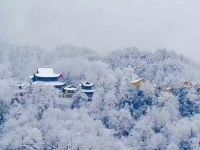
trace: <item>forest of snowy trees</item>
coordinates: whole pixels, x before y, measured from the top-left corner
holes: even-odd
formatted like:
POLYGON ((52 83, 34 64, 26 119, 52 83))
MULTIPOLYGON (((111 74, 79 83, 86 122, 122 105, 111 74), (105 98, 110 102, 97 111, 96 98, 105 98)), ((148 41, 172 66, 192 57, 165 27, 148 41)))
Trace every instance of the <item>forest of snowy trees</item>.
POLYGON ((131 81, 136 79, 143 78, 157 85, 174 85, 179 84, 185 81, 191 81, 196 83, 200 83, 200 66, 192 62, 185 57, 172 51, 160 50, 153 52, 140 51, 135 48, 117 50, 106 55, 101 55, 85 48, 80 48, 72 46, 62 46, 51 50, 47 50, 35 47, 20 47, 7 44, 0 44, 0 145, 0 149, 5 150, 32 150, 36 149, 47 150, 180 150, 193 150, 198 149, 200 138, 200 88, 179 88, 173 94, 156 90, 154 86, 150 86, 142 89, 135 88, 130 85, 131 81), (79 85, 79 83, 86 80, 95 83, 96 90, 92 101, 88 102, 86 97, 83 93, 78 92, 70 99, 63 98, 58 96, 58 91, 52 87, 41 87, 27 86, 23 95, 19 95, 19 90, 16 83, 21 82, 29 86, 29 77, 39 66, 48 66, 53 67, 55 71, 64 73, 67 84, 72 84, 79 85))

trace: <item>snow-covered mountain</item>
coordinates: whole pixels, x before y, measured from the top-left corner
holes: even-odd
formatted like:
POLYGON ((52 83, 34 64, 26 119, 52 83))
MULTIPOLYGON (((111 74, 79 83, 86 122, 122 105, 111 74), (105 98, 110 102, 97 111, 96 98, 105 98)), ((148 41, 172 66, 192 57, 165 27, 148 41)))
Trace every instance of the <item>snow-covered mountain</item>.
POLYGON ((179 86, 185 81, 190 81, 198 84, 200 80, 199 74, 200 66, 187 59, 186 57, 179 55, 172 51, 160 50, 153 52, 140 51, 135 48, 115 51, 105 56, 102 56, 90 50, 71 46, 64 46, 50 50, 41 49, 36 47, 19 47, 6 44, 0 44, 0 85, 1 89, 0 94, 0 149, 7 149, 11 150, 22 149, 39 149, 50 150, 54 149, 65 150, 87 150, 91 149, 102 150, 141 150, 145 149, 154 150, 198 149, 200 138, 200 88, 197 86, 191 88, 179 86), (92 101, 88 102, 86 97, 83 93, 78 92, 71 98, 61 98, 57 89, 49 87, 29 87, 29 77, 39 66, 50 66, 54 68, 56 72, 64 72, 67 84, 79 85, 83 81, 90 81, 94 83, 96 90, 92 101), (151 81, 152 85, 141 88, 137 88, 131 85, 131 81, 141 78, 151 81), (168 86, 175 87, 172 93, 158 89, 157 86, 168 86), (18 82, 22 82, 26 85, 22 92, 18 87, 18 82), (175 85, 179 85, 178 89, 175 85))

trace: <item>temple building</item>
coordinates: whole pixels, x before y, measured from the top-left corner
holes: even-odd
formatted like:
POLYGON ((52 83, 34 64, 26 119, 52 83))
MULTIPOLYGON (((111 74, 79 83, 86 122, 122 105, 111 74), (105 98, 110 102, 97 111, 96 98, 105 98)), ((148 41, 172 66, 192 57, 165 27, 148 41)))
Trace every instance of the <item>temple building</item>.
POLYGON ((198 86, 198 84, 190 82, 191 81, 185 81, 184 83, 183 81, 182 87, 187 88, 197 88, 198 86))
POLYGON ((32 81, 32 84, 46 85, 50 85, 54 86, 58 88, 60 88, 65 85, 65 82, 61 81, 62 79, 62 74, 58 74, 54 73, 53 68, 47 67, 42 67, 44 68, 39 68, 37 69, 37 73, 36 73, 32 76, 30 77, 32 81))
POLYGON ((86 83, 82 83, 81 86, 82 90, 87 96, 89 101, 91 101, 94 93, 95 92, 94 85, 95 84, 88 82, 84 82, 86 83))
POLYGON ((132 86, 137 87, 135 88, 140 88, 150 84, 150 81, 143 79, 137 79, 139 80, 135 80, 131 82, 132 86))
POLYGON ((63 91, 63 97, 66 97, 71 98, 77 90, 77 87, 71 84, 72 85, 69 85, 63 88, 62 93, 63 91))

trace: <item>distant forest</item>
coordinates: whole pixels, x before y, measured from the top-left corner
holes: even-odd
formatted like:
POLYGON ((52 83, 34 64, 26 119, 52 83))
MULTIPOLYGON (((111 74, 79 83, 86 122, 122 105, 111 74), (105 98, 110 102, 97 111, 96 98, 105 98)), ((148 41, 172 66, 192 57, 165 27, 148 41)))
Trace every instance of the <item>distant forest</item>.
POLYGON ((200 88, 179 88, 173 94, 166 92, 157 90, 152 86, 140 89, 131 86, 130 81, 143 78, 155 84, 165 86, 173 86, 181 83, 185 81, 190 81, 196 83, 200 83, 200 66, 194 63, 185 57, 174 52, 163 49, 153 52, 141 51, 136 48, 119 49, 105 55, 101 55, 94 51, 85 48, 81 48, 73 46, 63 46, 50 50, 34 47, 22 47, 6 44, 0 44, 0 149, 5 150, 32 150, 36 149, 47 150, 151 150, 191 150, 198 149, 200 138, 200 88), (85 94, 79 92, 75 93, 72 98, 63 98, 58 96, 58 91, 52 87, 36 87, 32 86, 27 88, 23 96, 18 94, 20 91, 16 84, 20 82, 29 85, 30 76, 35 72, 37 68, 45 66, 52 67, 55 71, 64 73, 67 84, 73 84, 77 86, 84 81, 89 81, 95 84, 95 92, 92 101, 88 101, 85 94))

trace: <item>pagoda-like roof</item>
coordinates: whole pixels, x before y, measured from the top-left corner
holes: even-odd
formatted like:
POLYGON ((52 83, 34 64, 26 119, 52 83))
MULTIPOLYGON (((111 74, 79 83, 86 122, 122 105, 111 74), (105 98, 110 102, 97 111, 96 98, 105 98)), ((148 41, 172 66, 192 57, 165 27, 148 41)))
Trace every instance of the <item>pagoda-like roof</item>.
POLYGON ((65 87, 64 86, 64 90, 69 91, 67 90, 74 91, 78 88, 77 87, 71 84, 72 85, 69 85, 65 87))
POLYGON ((142 79, 135 80, 131 81, 132 84, 142 82, 146 82, 148 80, 146 80, 142 78, 142 79))
POLYGON ((58 77, 61 75, 59 74, 54 73, 53 68, 48 67, 44 67, 42 68, 38 68, 37 70, 37 74, 35 74, 35 76, 40 77, 58 77))
POLYGON ((94 83, 86 82, 82 84, 82 85, 86 87, 90 87, 94 86, 94 83))

